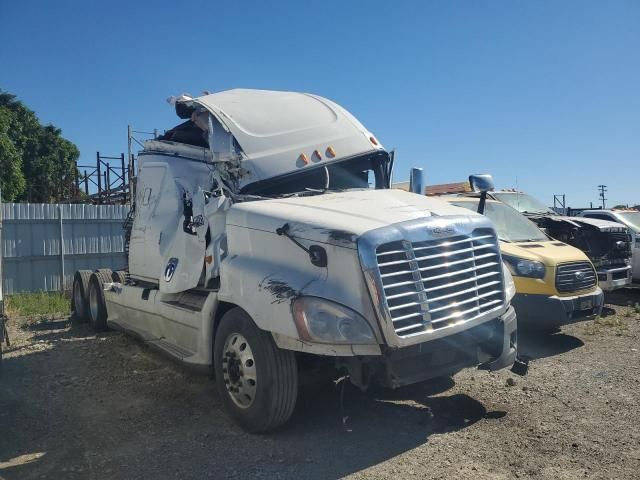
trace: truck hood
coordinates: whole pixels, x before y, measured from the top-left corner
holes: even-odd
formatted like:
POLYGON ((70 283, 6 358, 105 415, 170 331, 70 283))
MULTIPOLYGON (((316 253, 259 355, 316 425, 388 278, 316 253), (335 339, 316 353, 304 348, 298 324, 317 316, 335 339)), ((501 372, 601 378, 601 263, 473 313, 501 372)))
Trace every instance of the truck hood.
POLYGON ((544 218, 548 220, 562 223, 566 223, 579 228, 584 227, 589 227, 594 228, 602 232, 609 232, 624 231, 626 227, 619 223, 611 221, 599 219, 580 217, 572 217, 557 215, 543 215, 529 214, 526 216, 532 219, 539 218, 544 218))
POLYGON ((536 260, 540 261, 549 267, 554 267, 561 263, 584 261, 588 261, 588 257, 583 252, 576 248, 564 243, 556 241, 542 241, 538 242, 527 242, 509 243, 501 242, 501 250, 503 254, 510 255, 530 260, 536 260))
POLYGON ((369 231, 400 222, 431 216, 457 215, 462 216, 477 216, 478 214, 467 209, 455 206, 441 200, 399 190, 356 190, 336 193, 329 193, 305 197, 298 197, 248 202, 235 204, 228 212, 227 223, 235 226, 274 232, 285 224, 289 224, 291 236, 301 239, 356 249, 356 241, 359 236, 369 231))

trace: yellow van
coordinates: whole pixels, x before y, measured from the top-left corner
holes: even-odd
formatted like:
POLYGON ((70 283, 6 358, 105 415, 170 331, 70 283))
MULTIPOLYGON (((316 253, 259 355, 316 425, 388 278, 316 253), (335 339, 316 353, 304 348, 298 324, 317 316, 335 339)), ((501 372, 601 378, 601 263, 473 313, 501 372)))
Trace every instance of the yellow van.
MULTIPOLYGON (((596 273, 592 264, 584 253, 576 248, 550 238, 533 223, 519 212, 506 204, 488 199, 483 213, 493 221, 501 243, 502 259, 512 274, 517 292, 512 302, 516 310, 519 323, 544 329, 556 327, 566 323, 595 316, 602 311, 604 295, 598 284, 596 273)), ((477 211, 479 199, 470 197, 441 197, 455 205, 477 211)))

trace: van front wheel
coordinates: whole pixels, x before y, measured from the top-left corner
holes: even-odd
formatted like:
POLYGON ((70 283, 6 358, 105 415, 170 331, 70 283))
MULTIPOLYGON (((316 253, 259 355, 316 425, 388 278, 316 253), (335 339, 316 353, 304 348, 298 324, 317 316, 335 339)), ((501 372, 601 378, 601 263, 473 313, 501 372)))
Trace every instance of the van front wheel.
POLYGON ((214 349, 214 365, 217 387, 225 407, 238 423, 246 430, 253 433, 265 432, 284 424, 290 417, 296 404, 298 381, 296 360, 293 352, 279 349, 270 334, 257 328, 250 316, 240 308, 234 308, 224 315, 215 336, 214 349))

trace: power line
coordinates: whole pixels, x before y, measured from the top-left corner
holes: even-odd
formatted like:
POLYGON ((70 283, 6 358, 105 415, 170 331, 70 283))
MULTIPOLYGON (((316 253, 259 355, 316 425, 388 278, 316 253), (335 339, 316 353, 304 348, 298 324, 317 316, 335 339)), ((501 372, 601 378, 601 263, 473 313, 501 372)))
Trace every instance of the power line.
POLYGON ((602 203, 602 208, 605 209, 606 207, 605 202, 607 199, 605 198, 605 194, 607 191, 607 186, 605 185, 598 185, 599 193, 599 197, 602 203))

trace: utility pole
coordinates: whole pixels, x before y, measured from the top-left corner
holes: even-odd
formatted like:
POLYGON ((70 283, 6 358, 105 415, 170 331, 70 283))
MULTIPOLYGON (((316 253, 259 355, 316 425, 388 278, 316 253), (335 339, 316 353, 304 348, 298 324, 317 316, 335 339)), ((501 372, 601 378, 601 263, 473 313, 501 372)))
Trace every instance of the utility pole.
POLYGON ((599 196, 601 200, 602 204, 602 208, 605 209, 606 207, 605 202, 607 199, 605 198, 605 194, 607 191, 607 186, 605 185, 600 185, 598 186, 599 192, 599 196))

